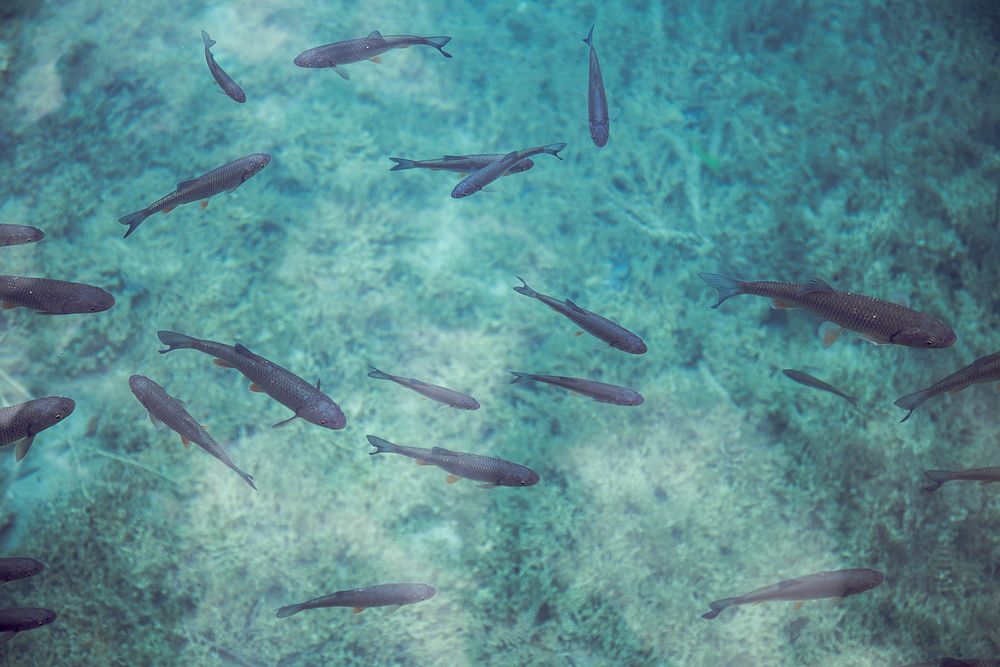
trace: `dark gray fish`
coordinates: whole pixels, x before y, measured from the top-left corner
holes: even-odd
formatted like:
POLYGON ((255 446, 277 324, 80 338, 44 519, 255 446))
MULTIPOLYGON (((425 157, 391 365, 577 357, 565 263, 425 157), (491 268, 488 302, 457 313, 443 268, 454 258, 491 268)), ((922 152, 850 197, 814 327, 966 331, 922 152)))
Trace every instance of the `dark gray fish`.
POLYGON ((90 313, 108 310, 115 304, 115 299, 110 293, 98 287, 79 283, 51 279, 2 275, 0 279, 0 301, 5 309, 22 307, 38 311, 45 315, 90 313))
POLYGON ((301 418, 311 423, 331 429, 343 429, 346 424, 346 417, 338 405, 321 391, 319 381, 314 387, 308 382, 284 368, 252 352, 240 343, 233 346, 213 341, 195 338, 171 331, 158 331, 158 338, 169 347, 159 353, 164 354, 176 349, 194 349, 214 357, 216 365, 237 369, 252 382, 249 389, 265 393, 294 412, 294 416, 273 425, 278 428, 297 418, 301 418))
POLYGON ((281 607, 276 612, 277 618, 285 618, 307 609, 331 607, 351 607, 355 613, 360 613, 365 609, 372 607, 405 605, 419 602, 432 598, 437 592, 433 586, 421 583, 393 583, 375 585, 337 592, 330 595, 312 599, 301 603, 281 607))
POLYGON ((1000 381, 1000 351, 977 359, 973 362, 922 390, 901 397, 893 403, 899 407, 910 411, 900 421, 905 422, 917 408, 929 399, 944 393, 955 393, 973 384, 1000 381))
POLYGON ((493 488, 497 486, 519 487, 535 485, 539 480, 537 473, 525 466, 507 461, 500 458, 453 451, 438 447, 422 448, 398 445, 369 434, 366 439, 377 449, 369 455, 385 453, 398 454, 415 459, 419 465, 434 465, 450 473, 446 481, 450 484, 462 478, 482 482, 476 486, 482 488, 493 488))
POLYGON ((748 294, 770 298, 774 308, 801 308, 821 317, 832 325, 823 327, 823 346, 828 346, 835 342, 844 329, 855 331, 871 342, 879 344, 891 344, 927 348, 945 348, 954 344, 957 337, 952 329, 939 320, 901 305, 868 296, 836 290, 819 278, 813 279, 804 284, 767 281, 742 281, 714 273, 698 273, 699 277, 719 291, 718 299, 712 308, 716 308, 731 297, 742 294, 748 294))
POLYGON ((252 477, 237 467, 222 448, 198 421, 189 414, 180 400, 169 395, 162 386, 146 376, 134 375, 128 380, 132 392, 147 411, 154 426, 160 421, 179 435, 185 448, 193 442, 234 471, 253 489, 257 490, 252 477))
POLYGON ((224 191, 233 191, 269 164, 271 156, 265 153, 255 153, 230 162, 193 179, 181 181, 175 191, 165 196, 143 209, 120 218, 119 222, 129 227, 124 236, 128 237, 149 216, 161 211, 168 213, 177 206, 201 200, 204 209, 209 198, 224 191))
POLYGON ((1000 482, 1000 467, 988 467, 958 471, 931 470, 923 473, 932 483, 922 488, 923 491, 928 492, 936 491, 942 484, 952 481, 978 481, 983 485, 1000 482))
POLYGON ((17 461, 22 460, 32 445, 36 434, 60 422, 75 410, 75 402, 69 398, 52 396, 29 400, 21 404, 0 408, 0 446, 5 446, 16 442, 15 455, 17 461))
MULTIPOLYGON (((474 154, 462 156, 447 155, 439 159, 427 160, 413 160, 391 156, 389 159, 396 163, 389 171, 395 171, 418 168, 440 171, 445 171, 468 174, 483 168, 503 157, 506 154, 474 154)), ((516 163, 502 175, 506 176, 527 171, 535 165, 529 158, 516 163)))
POLYGON ((42 608, 9 608, 0 610, 0 643, 6 642, 20 632, 35 629, 51 623, 56 619, 57 614, 50 610, 42 608))
POLYGON ((552 297, 537 292, 528 286, 523 278, 517 276, 523 285, 512 288, 518 293, 535 299, 574 322, 584 331, 608 343, 612 347, 633 354, 643 354, 647 351, 647 347, 641 338, 623 327, 597 314, 582 308, 570 300, 560 301, 552 297))
POLYGON ((516 164, 535 155, 546 153, 554 156, 562 160, 558 153, 566 147, 566 143, 558 143, 545 146, 537 147, 511 152, 482 168, 470 174, 456 185, 451 194, 453 198, 463 198, 479 191, 486 186, 509 172, 516 164))
POLYGON ((204 44, 205 58, 212 76, 228 97, 239 103, 245 103, 246 99, 245 93, 237 83, 219 66, 209 48, 217 43, 210 38, 206 31, 202 30, 201 32, 204 44))
POLYGON ((16 224, 0 224, 0 246, 7 246, 25 244, 41 241, 44 237, 44 232, 34 227, 16 224))
POLYGON ((915 663, 914 662, 903 667, 1000 667, 1000 659, 960 659, 949 657, 944 657, 939 660, 915 663))
POLYGON ((857 398, 843 392, 829 384, 802 371, 791 369, 782 369, 783 374, 794 381, 806 386, 829 392, 843 398, 856 407, 859 404, 857 398))
POLYGON ((723 599, 710 603, 711 611, 701 615, 706 619, 713 619, 723 610, 731 606, 781 600, 788 601, 800 601, 827 598, 842 598, 864 592, 876 587, 883 582, 884 576, 881 572, 866 568, 855 568, 812 574, 783 581, 737 597, 723 599))
POLYGON ((522 383, 536 381, 554 385, 589 397, 598 402, 628 406, 637 406, 644 402, 643 396, 633 390, 623 387, 587 379, 526 373, 509 371, 514 377, 510 384, 522 383))
POLYGON ((599 62, 593 43, 593 35, 594 25, 592 25, 587 37, 583 40, 589 47, 588 113, 590 132, 592 139, 597 147, 603 147, 607 144, 609 137, 609 116, 607 99, 599 62))
POLYGON ((378 56, 391 50, 405 48, 415 45, 424 45, 436 48, 445 58, 452 58, 451 54, 444 51, 443 47, 452 39, 448 36, 432 36, 426 37, 410 35, 391 35, 383 36, 377 29, 366 37, 346 40, 308 49, 297 56, 293 61, 296 66, 307 68, 333 68, 344 80, 349 80, 349 74, 343 69, 337 69, 338 65, 350 64, 368 60, 379 62, 378 56))
POLYGON ((415 378, 408 378, 392 375, 373 367, 367 376, 377 379, 384 379, 389 380, 431 399, 452 407, 467 410, 476 410, 481 406, 475 398, 447 388, 427 383, 415 378))
POLYGON ((8 557, 6 558, 0 558, 0 581, 5 583, 33 576, 44 569, 44 564, 34 559, 25 557, 8 557))

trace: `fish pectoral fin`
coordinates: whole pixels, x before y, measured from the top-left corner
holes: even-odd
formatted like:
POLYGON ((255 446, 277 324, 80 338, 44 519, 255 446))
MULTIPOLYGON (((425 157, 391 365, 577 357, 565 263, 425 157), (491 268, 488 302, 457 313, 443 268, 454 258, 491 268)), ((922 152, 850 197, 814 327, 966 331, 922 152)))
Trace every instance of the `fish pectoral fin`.
POLYGON ((798 308, 794 304, 775 298, 771 300, 771 309, 793 309, 798 308))
POLYGON ((426 466, 431 464, 428 461, 420 459, 418 459, 414 462, 419 466, 426 466))
POLYGON ((350 77, 348 73, 344 70, 337 67, 333 67, 334 71, 342 78, 349 81, 350 77))
POLYGON ((274 424, 272 428, 280 428, 287 425, 298 417, 298 415, 294 415, 291 417, 274 424))
POLYGON ((803 607, 804 601, 798 601, 794 603, 793 607, 795 610, 799 610, 803 607))
POLYGON ((363 612, 364 608, 359 607, 355 607, 351 609, 354 614, 359 614, 363 612))
POLYGON ((818 332, 824 348, 828 348, 835 343, 843 332, 843 328, 829 321, 824 321, 820 326, 818 332))
POLYGON ((581 336, 585 333, 581 330, 576 330, 573 335, 577 337, 581 336))
POLYGON ((175 207, 172 206, 162 209, 162 213, 165 214, 167 214, 173 210, 174 208, 175 207))
POLYGON ((0 644, 5 643, 18 633, 15 631, 8 631, 0 633, 0 644))
POLYGON ((499 485, 498 484, 492 483, 484 483, 476 485, 478 488, 489 489, 495 488, 499 485))
POLYGON ((207 208, 209 201, 208 199, 205 199, 200 201, 200 206, 203 209, 207 208))
POLYGON ((255 383, 251 383, 249 386, 249 390, 253 392, 262 393, 264 393, 264 389, 259 385, 255 383))
POLYGON ((861 335, 861 339, 869 343, 874 345, 879 346, 887 344, 886 341, 879 340, 871 336, 861 335))
POLYGON ((447 478, 446 479, 446 483, 449 484, 453 484, 461 479, 461 478, 453 474, 449 474, 447 478))
POLYGON ((18 442, 15 451, 15 457, 16 461, 21 461, 26 455, 33 443, 35 435, 31 435, 18 442))
POLYGON ((381 64, 382 61, 380 56, 375 56, 371 58, 370 57, 369 61, 376 64, 381 64))
MULTIPOLYGON (((198 178, 194 178, 196 179, 191 179, 182 181, 177 184, 177 189, 179 190, 193 185, 198 182, 198 178)), ((168 208, 164 211, 169 210, 168 208)))
POLYGON ((155 417, 152 413, 148 413, 149 418, 154 427, 160 427, 162 423, 160 420, 155 417))
POLYGON ((229 362, 219 358, 214 358, 213 363, 218 366, 226 368, 234 368, 234 366, 229 362))
POLYGON ((4 301, 2 305, 3 309, 7 310, 16 308, 20 307, 16 304, 4 301))
POLYGON ((184 436, 180 436, 182 444, 185 448, 189 448, 191 443, 189 439, 188 438, 184 436))

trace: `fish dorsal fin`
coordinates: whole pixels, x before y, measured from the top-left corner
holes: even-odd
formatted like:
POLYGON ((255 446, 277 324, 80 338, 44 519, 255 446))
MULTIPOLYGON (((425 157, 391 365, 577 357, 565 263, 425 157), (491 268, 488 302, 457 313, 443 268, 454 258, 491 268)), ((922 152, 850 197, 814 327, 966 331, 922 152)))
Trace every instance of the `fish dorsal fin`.
POLYGON ((177 184, 177 189, 180 190, 193 185, 197 183, 199 179, 195 178, 196 179, 191 179, 182 181, 177 184))
POLYGON ((383 37, 380 32, 381 31, 376 30, 374 31, 373 31, 368 35, 367 39, 383 39, 383 37))
POLYGON ((977 359, 971 364, 972 367, 979 368, 995 361, 1000 360, 1000 351, 977 359))
POLYGON ((465 159, 466 156, 454 155, 445 155, 441 158, 446 161, 452 161, 456 160, 465 159))
POLYGON ((239 343, 235 343, 234 349, 238 354, 252 358, 257 356, 245 346, 239 343))
POLYGON ((438 447, 433 447, 431 451, 435 454, 439 455, 454 456, 461 456, 462 454, 458 452, 452 451, 444 448, 438 447))
POLYGON ((790 579, 779 582, 778 587, 779 591, 784 590, 793 586, 802 583, 796 579, 790 579))
POLYGON ((822 292, 835 292, 836 290, 823 280, 819 278, 813 278, 801 286, 798 291, 797 296, 803 296, 811 293, 822 292))
POLYGON ((564 304, 573 310, 581 312, 585 311, 570 299, 565 299, 564 304))

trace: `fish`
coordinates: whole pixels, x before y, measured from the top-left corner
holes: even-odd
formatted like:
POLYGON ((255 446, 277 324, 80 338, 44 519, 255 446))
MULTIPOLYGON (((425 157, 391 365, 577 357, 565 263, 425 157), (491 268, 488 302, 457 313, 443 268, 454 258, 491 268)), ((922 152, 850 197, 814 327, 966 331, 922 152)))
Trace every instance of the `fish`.
POLYGON ((731 606, 779 600, 798 601, 827 598, 843 598, 870 590, 880 585, 884 580, 884 575, 876 570, 865 568, 848 569, 816 573, 783 581, 737 597, 726 598, 710 603, 710 611, 701 616, 710 620, 717 617, 721 611, 731 606))
POLYGON ((574 322, 584 331, 607 343, 612 347, 628 353, 639 355, 648 351, 644 342, 639 336, 610 320, 588 310, 582 308, 570 300, 560 301, 552 297, 537 292, 528 286, 523 278, 516 276, 523 284, 512 289, 516 292, 537 300, 574 322))
POLYGON ((955 393, 973 384, 1000 381, 1000 351, 977 359, 970 364, 960 369, 922 390, 902 396, 893 403, 897 406, 909 411, 900 421, 905 422, 917 408, 929 399, 944 393, 955 393))
POLYGON ((57 424, 73 413, 75 406, 73 399, 59 396, 49 396, 35 399, 16 405, 0 408, 0 447, 15 443, 15 459, 20 462, 30 449, 37 434, 57 424))
MULTIPOLYGON (((505 154, 473 154, 464 156, 446 155, 439 159, 423 160, 414 160, 396 157, 388 158, 396 163, 389 171, 397 171, 418 168, 439 171, 445 171, 468 174, 483 168, 505 156, 505 154)), ((516 163, 502 175, 507 176, 526 171, 532 168, 535 163, 529 158, 516 163)))
POLYGON ((410 35, 383 35, 377 30, 370 33, 367 37, 351 39, 311 48, 298 55, 293 61, 295 65, 305 68, 333 68, 344 80, 349 80, 349 74, 337 66, 369 60, 380 63, 378 56, 391 50, 405 48, 415 45, 424 45, 436 48, 446 59, 453 56, 442 48, 451 40, 451 36, 432 36, 426 37, 410 35))
POLYGON ((415 459, 419 465, 434 465, 450 473, 446 481, 451 484, 463 478, 481 482, 477 487, 490 489, 498 486, 513 487, 523 487, 536 485, 539 480, 539 475, 528 467, 495 457, 453 451, 439 447, 423 448, 398 445, 373 435, 368 435, 367 440, 377 449, 369 455, 388 453, 398 454, 415 459))
POLYGON ((169 348, 158 351, 162 354, 178 349, 193 349, 214 357, 216 365, 236 369, 251 381, 250 390, 264 393, 294 412, 292 417, 276 423, 273 427, 281 427, 300 417, 313 424, 334 430, 343 429, 346 425, 346 418, 340 407, 321 390, 320 381, 314 387, 308 382, 284 368, 254 353, 239 343, 233 346, 209 340, 199 339, 171 331, 158 331, 158 337, 169 348))
POLYGON ((354 589, 336 592, 330 595, 316 598, 301 603, 284 606, 276 610, 276 618, 283 618, 291 616, 307 609, 334 607, 351 607, 355 613, 360 613, 368 608, 383 606, 398 606, 416 603, 432 598, 437 592, 433 586, 422 583, 392 583, 372 585, 354 589))
POLYGON ((959 659, 951 657, 944 657, 939 660, 909 664, 902 667, 1000 667, 1000 659, 959 659))
POLYGON ((212 437, 203 426, 190 415, 180 400, 169 395, 163 387, 148 377, 139 375, 133 375, 128 379, 132 393, 147 411, 154 426, 160 421, 179 435, 185 448, 193 442, 234 471, 253 489, 257 490, 252 476, 239 469, 222 448, 212 437))
POLYGON ((38 573, 44 569, 44 564, 34 559, 25 557, 8 557, 4 558, 0 558, 0 582, 5 583, 30 577, 38 573))
POLYGON ((829 384, 802 371, 791 369, 783 369, 782 373, 786 376, 794 381, 806 386, 829 392, 843 398, 857 408, 858 402, 856 397, 847 394, 829 384))
POLYGON ((86 284, 45 278, 0 275, 0 302, 4 309, 22 307, 37 311, 45 315, 94 313, 106 311, 115 305, 115 299, 110 293, 98 287, 86 284))
POLYGON ((587 396, 598 402, 617 405, 636 406, 644 403, 644 397, 637 392, 628 388, 587 379, 509 371, 515 377, 509 383, 514 384, 535 381, 550 384, 587 396))
POLYGON ((0 246, 8 246, 32 243, 42 240, 45 236, 43 231, 34 227, 16 224, 0 224, 0 246))
POLYGON ((219 66, 209 48, 217 43, 211 39, 207 32, 202 29, 201 34, 203 38, 205 56, 208 67, 214 79, 226 95, 238 103, 245 103, 246 99, 245 93, 239 85, 219 66))
POLYGON ((203 209, 206 206, 209 198, 224 191, 232 192, 270 163, 271 155, 264 153, 255 153, 237 159, 192 179, 179 182, 175 191, 170 193, 143 209, 119 218, 120 223, 129 227, 124 235, 125 239, 132 234, 138 226, 150 216, 158 212, 170 213, 176 206, 201 200, 203 209))
POLYGON ((957 471, 931 470, 923 473, 932 483, 921 488, 925 492, 934 492, 943 484, 951 481, 978 481, 983 485, 1000 482, 1000 467, 989 467, 957 471))
POLYGON ((456 185, 451 194, 452 197, 457 199, 466 197, 475 193, 507 173, 516 164, 535 155, 543 153, 552 155, 562 160, 558 153, 568 145, 564 143, 557 143, 546 146, 542 146, 511 152, 480 169, 470 174, 456 185))
POLYGON ((609 137, 609 116, 607 99, 599 62, 593 43, 593 35, 594 25, 592 25, 587 37, 582 40, 589 46, 588 112, 588 116, 590 132, 594 144, 598 147, 603 147, 607 144, 609 137))
POLYGON ((0 610, 0 643, 4 643, 13 637, 19 632, 35 629, 51 623, 57 618, 57 614, 53 611, 43 608, 9 608, 0 610))
POLYGON ((825 322, 821 327, 824 347, 830 347, 846 328, 856 332, 869 341, 878 344, 891 344, 932 349, 949 347, 957 341, 956 333, 941 320, 900 305, 873 297, 836 290, 820 278, 815 278, 803 284, 769 281, 743 281, 713 273, 698 273, 699 277, 719 292, 714 309, 733 296, 747 294, 770 298, 774 308, 800 308, 824 318, 825 322))
POLYGON ((418 393, 430 399, 458 409, 471 410, 476 410, 480 408, 478 401, 474 398, 451 389, 427 383, 415 378, 408 378, 392 375, 373 367, 367 375, 372 378, 389 380, 418 393))

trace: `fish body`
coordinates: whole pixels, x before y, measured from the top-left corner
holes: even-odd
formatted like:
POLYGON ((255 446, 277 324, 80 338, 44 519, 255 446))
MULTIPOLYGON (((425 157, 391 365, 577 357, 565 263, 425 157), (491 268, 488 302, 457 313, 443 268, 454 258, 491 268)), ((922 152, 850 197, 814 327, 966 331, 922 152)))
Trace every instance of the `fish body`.
POLYGON ((36 435, 42 431, 62 421, 75 410, 75 402, 70 398, 55 396, 31 399, 21 404, 0 408, 0 446, 8 445, 16 442, 15 455, 17 461, 22 460, 30 448, 36 435))
POLYGON ((980 481, 983 485, 1000 482, 1000 467, 988 467, 958 471, 930 470, 923 474, 932 482, 921 490, 928 492, 932 492, 937 490, 943 484, 950 481, 980 481))
POLYGON ((945 348, 954 344, 957 337, 951 328, 939 320, 904 306, 872 297, 836 290, 820 279, 814 279, 802 284, 771 281, 743 281, 712 273, 700 273, 699 277, 719 291, 718 299, 712 308, 716 308, 731 297, 741 294, 748 294, 770 298, 774 306, 780 308, 801 308, 835 324, 824 336, 824 345, 831 345, 844 329, 855 331, 873 343, 928 348, 945 348))
POLYGON ((866 568, 853 568, 812 574, 783 581, 740 596, 716 601, 710 604, 711 611, 701 616, 706 619, 713 619, 723 610, 731 606, 781 600, 790 601, 800 601, 827 598, 842 598, 867 591, 880 585, 884 579, 884 575, 878 571, 866 568))
POLYGON ((418 379, 401 377, 386 373, 373 367, 368 376, 377 379, 384 379, 389 380, 418 393, 430 399, 458 409, 471 410, 478 410, 480 405, 475 398, 447 388, 427 383, 418 379))
MULTIPOLYGON (((396 171, 417 168, 440 171, 446 171, 465 174, 469 174, 485 167, 506 155, 504 154, 474 154, 462 156, 447 155, 439 159, 427 160, 413 160, 396 157, 388 158, 396 164, 389 171, 396 171)), ((525 159, 516 163, 502 175, 506 176, 527 171, 535 165, 531 159, 525 159)))
POLYGON ((375 585, 337 592, 330 595, 317 598, 300 603, 279 608, 276 612, 277 618, 284 618, 295 614, 303 610, 328 607, 351 607, 357 613, 371 607, 405 605, 419 602, 432 598, 436 593, 436 589, 431 585, 420 583, 394 583, 375 585))
POLYGON ((271 156, 265 153, 255 153, 237 159, 210 171, 198 177, 178 183, 176 190, 170 193, 143 209, 119 218, 120 223, 129 226, 124 236, 128 238, 146 218, 160 211, 167 213, 177 206, 201 200, 206 201, 211 197, 225 191, 233 191, 269 164, 271 156))
POLYGON ((535 381, 560 387, 589 397, 598 402, 610 404, 629 406, 636 406, 644 403, 644 397, 637 392, 628 388, 587 379, 559 376, 543 375, 509 371, 515 378, 509 383, 514 384, 535 381))
POLYGON ((594 26, 592 25, 587 37, 582 40, 589 46, 588 112, 590 133, 593 141, 597 147, 603 147, 607 144, 609 137, 609 116, 607 99, 599 62, 593 43, 593 34, 594 26))
POLYGON ((782 373, 794 381, 806 386, 828 392, 843 398, 856 407, 858 403, 857 398, 847 394, 827 383, 804 372, 792 369, 783 369, 782 373))
POLYGON ((34 227, 16 224, 0 224, 0 246, 7 246, 25 244, 41 241, 44 237, 44 232, 34 227))
POLYGON ((163 423, 173 431, 180 435, 183 443, 193 442, 234 471, 252 488, 257 490, 252 477, 237 467, 222 448, 212 437, 202 425, 189 414, 180 400, 169 395, 162 386, 146 376, 134 375, 128 380, 131 390, 137 399, 148 412, 154 424, 158 421, 163 423))
POLYGON ((263 392, 294 412, 294 416, 273 426, 283 426, 297 417, 323 427, 336 430, 346 427, 346 417, 338 405, 320 390, 319 382, 315 387, 290 371, 252 352, 241 344, 233 346, 213 341, 195 338, 171 331, 159 331, 158 338, 169 347, 160 351, 161 355, 176 349, 194 349, 214 357, 217 364, 237 369, 252 382, 251 389, 263 392))
POLYGON ((901 397, 893 403, 898 406, 909 411, 900 421, 906 421, 918 407, 931 398, 944 393, 955 393, 973 384, 1000 381, 1000 351, 980 358, 924 389, 901 397))
POLYGON ((566 143, 556 143, 551 145, 535 147, 518 151, 511 152, 488 164, 484 167, 470 174, 456 185, 451 194, 452 198, 464 198, 479 191, 508 172, 518 163, 535 155, 546 153, 562 159, 558 153, 566 147, 566 143))
POLYGON ((47 315, 92 313, 106 311, 115 304, 115 299, 110 293, 98 287, 79 283, 52 279, 2 275, 0 279, 0 301, 5 309, 20 307, 31 309, 47 315))
POLYGON ((51 623, 56 619, 57 614, 50 610, 42 608, 9 608, 0 610, 0 643, 6 642, 19 632, 35 629, 51 623))
POLYGON ((453 57, 442 48, 452 39, 448 36, 432 36, 426 37, 411 35, 390 35, 384 36, 377 30, 372 32, 366 37, 346 40, 308 49, 297 56, 293 61, 295 65, 305 68, 332 68, 345 80, 349 79, 347 72, 342 69, 337 69, 338 66, 374 59, 390 50, 405 48, 416 45, 424 45, 434 47, 446 58, 453 57))
POLYGON ((221 67, 216 61, 209 48, 217 43, 210 38, 207 32, 203 30, 201 32, 203 39, 205 56, 208 67, 213 77, 225 94, 238 103, 245 103, 246 99, 245 93, 242 89, 221 67))
POLYGON ((44 569, 44 565, 35 559, 23 557, 10 557, 6 558, 0 558, 0 582, 4 583, 29 577, 36 574, 44 569))
POLYGON ((436 466, 450 473, 449 483, 456 481, 453 477, 483 482, 477 486, 483 488, 492 488, 497 486, 520 487, 536 485, 540 477, 530 468, 500 458, 453 451, 438 447, 424 448, 398 445, 369 434, 366 439, 377 449, 369 455, 388 453, 398 454, 414 459, 423 464, 436 466))
POLYGON ((647 351, 647 347, 640 337, 612 321, 588 310, 582 308, 570 300, 560 301, 552 297, 537 292, 528 286, 524 279, 518 276, 523 285, 512 288, 517 292, 537 300, 574 322, 584 331, 608 343, 612 347, 633 354, 643 354, 647 351))

